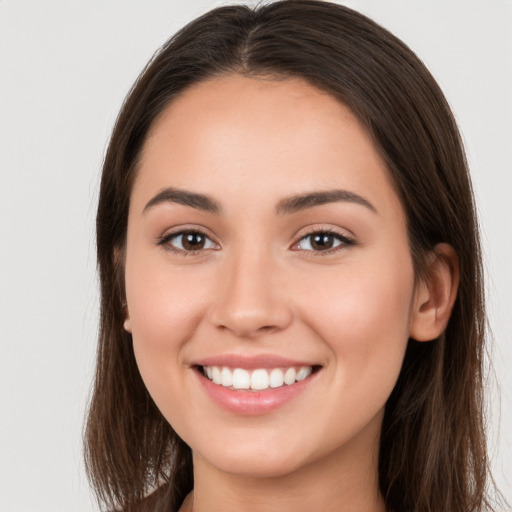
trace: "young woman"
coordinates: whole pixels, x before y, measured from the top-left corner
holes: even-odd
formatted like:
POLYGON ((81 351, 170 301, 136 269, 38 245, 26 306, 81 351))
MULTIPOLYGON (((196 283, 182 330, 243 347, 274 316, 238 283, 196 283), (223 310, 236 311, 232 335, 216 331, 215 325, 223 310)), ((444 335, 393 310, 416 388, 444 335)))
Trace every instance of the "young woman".
POLYGON ((308 0, 277 2, 252 9, 244 6, 221 7, 194 21, 172 38, 148 65, 130 93, 119 116, 105 159, 97 219, 97 242, 102 296, 98 367, 86 434, 86 455, 89 473, 100 500, 110 509, 195 512, 236 511, 475 511, 491 508, 486 492, 488 471, 482 413, 482 363, 485 323, 480 249, 471 187, 460 137, 448 105, 430 73, 402 42, 363 15, 335 4, 308 0))

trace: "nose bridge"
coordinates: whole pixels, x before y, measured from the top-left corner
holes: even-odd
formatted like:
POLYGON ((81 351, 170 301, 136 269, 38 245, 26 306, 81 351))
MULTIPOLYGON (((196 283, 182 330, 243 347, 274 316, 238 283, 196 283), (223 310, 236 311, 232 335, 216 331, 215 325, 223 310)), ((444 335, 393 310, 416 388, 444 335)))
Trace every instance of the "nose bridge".
POLYGON ((241 245, 226 258, 219 285, 219 293, 213 306, 212 319, 216 327, 226 329, 241 337, 254 337, 260 333, 283 329, 290 323, 292 316, 290 305, 286 299, 279 277, 279 267, 277 259, 268 246, 261 244, 257 247, 253 244, 241 245))

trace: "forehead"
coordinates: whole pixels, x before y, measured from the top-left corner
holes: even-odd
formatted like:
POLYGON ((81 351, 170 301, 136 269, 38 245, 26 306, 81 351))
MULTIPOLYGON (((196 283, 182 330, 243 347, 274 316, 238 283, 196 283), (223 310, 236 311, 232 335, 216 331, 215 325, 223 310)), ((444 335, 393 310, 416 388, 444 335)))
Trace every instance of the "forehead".
POLYGON ((380 196, 401 210, 390 182, 386 166, 364 128, 349 108, 330 95, 297 78, 275 79, 257 79, 234 75, 227 75, 199 83, 186 90, 168 105, 153 124, 143 149, 139 170, 132 196, 145 196, 146 200, 159 189, 170 186, 187 188, 228 200, 243 195, 247 201, 247 189, 254 200, 301 193, 311 190, 338 188, 380 196))

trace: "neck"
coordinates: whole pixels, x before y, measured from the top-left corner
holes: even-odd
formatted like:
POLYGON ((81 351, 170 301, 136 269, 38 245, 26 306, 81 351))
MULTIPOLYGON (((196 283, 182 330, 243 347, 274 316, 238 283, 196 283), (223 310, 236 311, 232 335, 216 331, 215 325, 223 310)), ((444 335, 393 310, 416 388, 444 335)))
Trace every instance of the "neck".
POLYGON ((360 433, 357 439, 353 439, 346 445, 285 475, 273 476, 251 476, 231 474, 220 470, 198 455, 194 453, 194 491, 182 510, 197 512, 238 512, 242 509, 246 512, 309 512, 313 510, 344 512, 385 512, 385 505, 378 486, 378 466, 379 430, 371 427, 360 433))

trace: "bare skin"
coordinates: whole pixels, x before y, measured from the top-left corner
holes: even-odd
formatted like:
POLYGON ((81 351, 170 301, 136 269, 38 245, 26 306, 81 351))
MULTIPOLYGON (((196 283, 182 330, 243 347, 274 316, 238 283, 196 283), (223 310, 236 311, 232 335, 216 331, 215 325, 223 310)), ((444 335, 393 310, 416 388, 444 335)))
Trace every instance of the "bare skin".
MULTIPOLYGON (((427 282, 415 278, 409 247, 404 210, 390 182, 387 169, 363 128, 348 108, 298 78, 275 81, 228 75, 193 86, 170 104, 155 123, 146 142, 131 196, 125 264, 128 312, 124 328, 132 334, 137 363, 146 386, 163 415, 193 451, 195 487, 180 512, 291 511, 383 512, 386 506, 378 488, 378 445, 384 407, 398 376, 409 336, 421 341, 433 340, 445 329, 455 297, 458 279, 456 255, 450 247, 441 243, 432 254, 427 282), (296 394, 269 409, 226 406, 215 396, 234 396, 241 392, 212 382, 206 375, 206 361, 242 361, 291 358, 312 369, 296 394)), ((260 393, 268 398, 279 392, 268 388, 260 393)))

